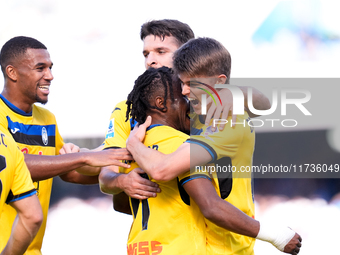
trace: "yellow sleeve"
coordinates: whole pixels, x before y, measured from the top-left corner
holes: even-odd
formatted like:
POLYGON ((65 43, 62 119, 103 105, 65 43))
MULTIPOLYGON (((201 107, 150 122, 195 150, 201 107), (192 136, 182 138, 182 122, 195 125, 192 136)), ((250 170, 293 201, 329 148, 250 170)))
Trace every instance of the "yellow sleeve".
MULTIPOLYGON (((210 154, 212 158, 212 161, 214 161, 224 157, 229 157, 233 158, 239 149, 239 147, 242 142, 245 132, 252 132, 251 128, 245 123, 245 125, 241 124, 235 125, 235 127, 231 127, 230 125, 226 125, 223 131, 218 130, 217 128, 214 132, 211 130, 211 126, 203 128, 202 132, 198 135, 191 135, 189 142, 192 144, 197 144, 205 148, 210 154)), ((248 116, 246 115, 244 116, 238 116, 237 123, 243 123, 243 119, 245 122, 248 116)), ((228 119, 230 124, 231 116, 228 119)))
POLYGON ((131 129, 131 127, 130 120, 125 121, 126 119, 126 114, 127 108, 126 101, 121 101, 123 102, 118 103, 114 109, 111 115, 108 129, 106 133, 104 145, 104 149, 111 147, 116 147, 125 148, 126 146, 126 141, 130 133, 131 129))
POLYGON ((187 182, 191 180, 199 178, 203 178, 211 180, 212 178, 209 173, 210 172, 202 171, 187 171, 187 172, 178 176, 179 181, 182 186, 187 182))
POLYGON ((64 143, 62 136, 60 135, 58 127, 56 122, 55 121, 56 125, 56 134, 55 139, 56 145, 55 143, 56 154, 54 155, 59 155, 59 152, 62 147, 63 147, 64 143))
POLYGON ((12 160, 16 163, 12 166, 15 167, 14 172, 14 177, 10 193, 7 198, 6 203, 13 202, 25 198, 34 194, 37 194, 33 184, 30 173, 25 163, 23 154, 17 146, 14 141, 9 141, 13 139, 7 136, 8 146, 12 146, 12 160))

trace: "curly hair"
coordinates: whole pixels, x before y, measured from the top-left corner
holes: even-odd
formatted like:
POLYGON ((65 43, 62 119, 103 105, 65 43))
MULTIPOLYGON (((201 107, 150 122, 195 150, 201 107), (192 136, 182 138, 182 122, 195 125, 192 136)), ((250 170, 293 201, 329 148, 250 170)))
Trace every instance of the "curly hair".
POLYGON ((126 104, 127 104, 126 121, 131 117, 132 120, 141 123, 145 122, 147 116, 147 112, 151 109, 157 109, 161 111, 166 110, 166 102, 169 92, 171 100, 174 100, 174 96, 172 84, 173 74, 172 69, 166 67, 162 67, 157 69, 151 68, 147 69, 143 74, 139 76, 135 82, 133 89, 128 96, 126 104), (156 93, 161 92, 164 98, 164 107, 162 108, 150 105, 150 101, 155 97, 156 93))

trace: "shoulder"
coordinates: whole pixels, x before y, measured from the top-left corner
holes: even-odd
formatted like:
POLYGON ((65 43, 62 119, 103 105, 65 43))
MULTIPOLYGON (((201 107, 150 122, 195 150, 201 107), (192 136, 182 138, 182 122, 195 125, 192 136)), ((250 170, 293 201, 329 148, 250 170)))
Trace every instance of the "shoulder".
POLYGON ((54 116, 54 114, 52 112, 45 108, 34 104, 33 107, 33 114, 42 114, 54 116))
POLYGON ((190 138, 190 136, 169 126, 164 125, 160 125, 158 126, 153 126, 151 129, 147 130, 147 134, 149 137, 153 137, 157 138, 161 140, 170 140, 173 142, 177 140, 183 143, 184 142, 188 139, 190 138))
POLYGON ((112 113, 116 111, 121 111, 126 112, 127 107, 126 102, 126 100, 125 100, 123 101, 122 101, 116 104, 112 112, 112 113))
POLYGON ((45 108, 40 106, 38 106, 34 104, 33 107, 32 114, 34 117, 34 118, 47 121, 50 122, 56 122, 56 120, 55 116, 52 112, 45 108))

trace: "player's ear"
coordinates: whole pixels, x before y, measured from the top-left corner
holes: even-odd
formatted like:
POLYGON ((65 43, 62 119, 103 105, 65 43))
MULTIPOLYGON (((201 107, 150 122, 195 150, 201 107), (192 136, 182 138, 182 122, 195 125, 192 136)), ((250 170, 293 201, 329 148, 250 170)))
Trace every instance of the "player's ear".
POLYGON ((155 106, 159 109, 163 109, 164 112, 166 108, 166 106, 165 108, 164 101, 165 101, 163 97, 161 96, 157 96, 155 99, 155 106))
POLYGON ((5 70, 7 77, 13 81, 17 81, 17 71, 15 67, 11 65, 7 65, 9 66, 6 66, 5 70))
POLYGON ((220 74, 217 79, 216 85, 217 84, 226 84, 227 78, 225 74, 220 74))

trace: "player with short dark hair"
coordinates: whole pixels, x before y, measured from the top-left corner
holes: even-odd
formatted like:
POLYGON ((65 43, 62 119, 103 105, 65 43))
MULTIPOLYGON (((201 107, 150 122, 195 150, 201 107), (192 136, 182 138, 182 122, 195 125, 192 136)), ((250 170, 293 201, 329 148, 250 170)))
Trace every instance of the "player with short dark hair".
POLYGON ((172 36, 177 40, 178 46, 180 46, 188 41, 193 38, 194 38, 194 34, 190 27, 188 25, 177 20, 165 19, 161 20, 154 20, 147 22, 142 25, 140 33, 140 37, 142 41, 149 35, 159 37, 159 38, 164 40, 166 36, 168 37, 172 36))
MULTIPOLYGON (((124 159, 128 160, 132 158, 126 150, 72 153, 65 155, 58 155, 61 150, 69 152, 79 152, 79 147, 72 144, 64 144, 58 129, 55 116, 45 108, 35 105, 36 101, 45 104, 48 100, 49 90, 53 76, 51 70, 53 65, 49 53, 44 45, 34 38, 19 36, 11 39, 4 44, 0 53, 1 68, 5 79, 4 87, 0 97, 0 125, 10 133, 20 148, 25 154, 25 161, 30 172, 43 210, 44 220, 36 236, 25 254, 41 254, 41 248, 45 230, 52 185, 52 177, 59 176, 65 181, 84 184, 93 184, 98 183, 98 175, 101 166, 113 164, 124 166, 119 160, 124 159), (84 174, 94 174, 97 176, 86 176, 75 171, 80 168, 84 174)), ((8 205, 4 205, 3 211, 0 221, 0 249, 4 248, 10 236, 12 225, 16 216, 16 211, 8 205)))
POLYGON ((0 59, 1 69, 4 75, 6 75, 5 68, 10 64, 12 64, 14 59, 18 58, 22 55, 26 53, 27 49, 27 48, 36 49, 48 49, 45 45, 38 41, 33 38, 22 36, 18 36, 18 37, 3 45, 1 52, 0 59))

